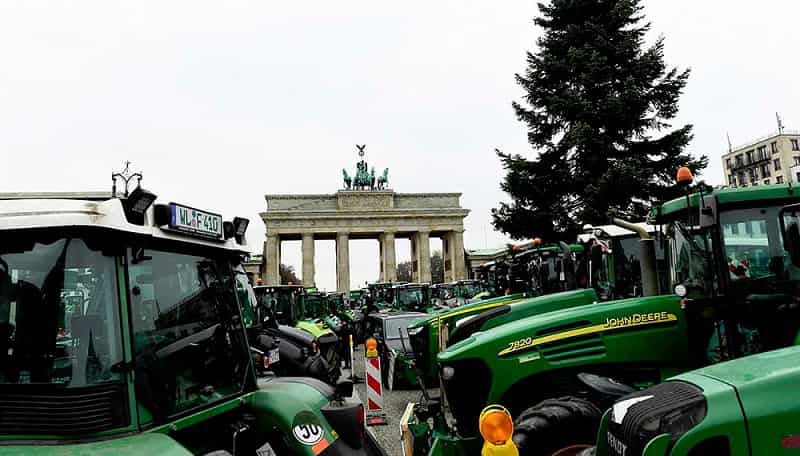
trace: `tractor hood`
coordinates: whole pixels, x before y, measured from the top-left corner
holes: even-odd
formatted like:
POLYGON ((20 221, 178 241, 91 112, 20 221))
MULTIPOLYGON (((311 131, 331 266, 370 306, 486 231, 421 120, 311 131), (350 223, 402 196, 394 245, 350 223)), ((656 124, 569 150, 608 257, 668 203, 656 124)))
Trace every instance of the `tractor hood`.
POLYGON ((679 297, 672 295, 665 296, 641 297, 590 305, 584 305, 523 318, 495 327, 490 331, 477 332, 465 340, 450 346, 438 356, 439 362, 446 363, 462 358, 486 356, 510 357, 520 353, 534 351, 542 345, 573 339, 594 334, 609 335, 633 328, 672 326, 684 323, 679 305, 679 297))
POLYGON ((448 310, 439 312, 432 316, 418 321, 409 326, 409 329, 417 328, 421 328, 428 325, 452 321, 456 321, 481 312, 487 310, 500 306, 520 301, 525 297, 521 294, 502 296, 473 303, 448 310))
POLYGON ((797 424, 800 420, 800 407, 794 399, 797 394, 797 386, 800 382, 800 347, 796 346, 751 356, 711 366, 697 371, 698 374, 726 383, 735 388, 747 421, 754 454, 777 454, 786 450, 782 445, 782 439, 786 436, 796 436, 798 432, 797 424))
POLYGON ((457 322, 457 328, 450 336, 451 344, 466 338, 472 333, 479 331, 483 331, 528 317, 589 304, 598 303, 598 297, 594 289, 581 289, 536 297, 507 304, 508 310, 503 312, 496 307, 457 322))

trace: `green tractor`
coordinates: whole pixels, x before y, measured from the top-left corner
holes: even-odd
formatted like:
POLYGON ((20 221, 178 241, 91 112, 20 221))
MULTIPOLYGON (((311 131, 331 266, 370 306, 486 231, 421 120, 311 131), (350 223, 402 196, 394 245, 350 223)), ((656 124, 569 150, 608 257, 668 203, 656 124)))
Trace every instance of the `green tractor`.
MULTIPOLYGON (((515 265, 510 269, 523 277, 519 281, 534 283, 523 275, 535 271, 539 276, 538 283, 547 283, 540 279, 548 277, 550 270, 571 270, 575 273, 565 274, 565 281, 555 279, 550 287, 538 290, 550 293, 531 297, 526 294, 518 294, 480 301, 418 321, 408 327, 409 338, 415 353, 415 362, 421 377, 428 383, 437 376, 438 370, 436 359, 445 339, 452 344, 478 326, 484 331, 518 319, 549 312, 608 300, 612 296, 628 290, 641 292, 641 275, 639 271, 629 272, 630 267, 622 268, 633 263, 623 255, 640 252, 637 230, 646 236, 654 232, 654 227, 644 224, 635 224, 628 229, 615 225, 592 228, 589 233, 579 236, 580 245, 563 243, 557 248, 550 246, 524 250, 513 257, 515 265), (552 294, 561 289, 579 286, 587 287, 569 291, 552 294), (626 258, 615 261, 612 253, 626 258)), ((660 266, 663 262, 663 251, 657 249, 657 261, 660 266)), ((640 267, 637 260, 635 266, 640 267)))
MULTIPOLYGON (((732 455, 774 455, 795 453, 800 446, 796 428, 800 418, 800 402, 796 394, 800 376, 800 307, 797 303, 800 292, 800 206, 796 204, 782 209, 779 219, 786 256, 775 246, 775 224, 729 224, 722 229, 727 251, 736 256, 738 263, 728 262, 729 280, 762 280, 768 282, 769 294, 743 296, 731 304, 742 307, 728 309, 731 320, 721 318, 720 335, 729 339, 712 358, 728 359, 756 349, 769 351, 713 365, 679 375, 650 388, 633 392, 616 400, 603 417, 597 442, 596 455, 601 456, 644 455, 649 456, 732 455), (770 255, 766 263, 759 266, 757 260, 760 251, 770 255), (722 329, 733 323, 737 325, 731 339, 722 329), (749 347, 756 339, 761 347, 749 347), (741 266, 747 267, 744 271, 736 271, 741 266)), ((774 210, 764 215, 775 216, 774 210)))
MULTIPOLYGON (((451 343, 437 358, 444 397, 420 402, 405 417, 406 438, 416 454, 452 455, 477 454, 484 442, 478 432, 480 412, 489 404, 503 404, 515 419, 514 441, 522 454, 574 454, 580 448, 594 444, 600 412, 622 394, 656 384, 671 376, 708 363, 794 343, 797 332, 774 330, 781 325, 796 325, 797 319, 775 318, 775 309, 786 308, 786 270, 777 214, 783 205, 799 200, 790 186, 778 185, 753 188, 716 190, 705 196, 697 193, 662 204, 652 210, 651 223, 664 226, 661 238, 641 241, 643 297, 583 305, 537 314, 496 325, 491 320, 503 319, 510 310, 495 307, 452 330, 451 343), (667 274, 677 294, 659 294, 656 260, 656 241, 667 250, 667 274), (766 326, 755 333, 750 330, 755 321, 766 326), (435 422, 433 429, 428 428, 429 417, 435 422)), ((540 299, 561 299, 560 293, 540 299)))
POLYGON ((253 455, 384 454, 362 425, 363 405, 346 397, 353 384, 341 383, 336 389, 310 378, 256 377, 235 281, 247 248, 244 239, 248 220, 237 218, 227 222, 219 215, 175 203, 153 204, 157 196, 138 187, 125 199, 96 194, 0 195, 0 339, 0 454, 60 455, 65 454, 253 455))
POLYGON ((341 357, 339 353, 339 339, 329 328, 324 328, 314 319, 312 314, 318 304, 322 306, 322 299, 317 297, 317 293, 307 293, 301 285, 281 285, 279 286, 257 286, 253 287, 262 315, 271 316, 273 325, 279 331, 281 340, 290 341, 292 346, 281 346, 282 362, 286 361, 283 368, 290 368, 293 375, 310 375, 332 384, 336 383, 341 373, 341 357), (317 357, 317 352, 325 362, 321 364, 317 357))

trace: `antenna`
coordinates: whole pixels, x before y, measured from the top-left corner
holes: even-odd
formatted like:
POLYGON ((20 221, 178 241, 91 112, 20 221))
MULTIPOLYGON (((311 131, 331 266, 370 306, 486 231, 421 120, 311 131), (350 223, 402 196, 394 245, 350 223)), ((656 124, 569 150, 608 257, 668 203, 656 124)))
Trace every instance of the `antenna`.
POLYGON ((781 118, 778 112, 776 112, 776 117, 778 128, 778 130, 779 134, 783 134, 784 128, 781 118))

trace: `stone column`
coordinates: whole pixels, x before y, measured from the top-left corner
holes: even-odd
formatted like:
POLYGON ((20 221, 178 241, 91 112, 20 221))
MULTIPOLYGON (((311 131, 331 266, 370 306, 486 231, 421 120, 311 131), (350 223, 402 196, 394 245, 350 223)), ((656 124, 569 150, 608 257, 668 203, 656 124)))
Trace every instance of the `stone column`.
POLYGON ((337 291, 345 293, 349 293, 350 287, 349 254, 349 233, 345 232, 339 232, 336 236, 336 265, 337 287, 337 291))
POLYGON ((417 269, 413 277, 415 282, 428 283, 431 281, 431 263, 430 258, 429 231, 419 231, 413 234, 412 251, 415 251, 415 260, 417 264, 417 269))
POLYGON ((279 235, 275 234, 268 234, 264 246, 265 275, 264 280, 265 285, 280 285, 280 276, 279 272, 280 262, 280 251, 281 243, 279 235))
POLYGON ((464 280, 467 278, 465 261, 463 237, 463 231, 457 231, 452 231, 452 241, 450 245, 452 260, 452 267, 454 278, 454 280, 464 280))
POLYGON ((308 287, 315 287, 315 271, 314 258, 315 254, 314 245, 314 237, 313 233, 304 233, 302 236, 302 278, 303 286, 308 287))
POLYGON ((453 267, 454 263, 453 248, 453 232, 447 232, 442 235, 442 255, 444 282, 446 283, 456 281, 453 267))
POLYGON ((385 232, 380 235, 381 269, 381 279, 384 281, 397 281, 396 264, 395 239, 395 232, 385 232))

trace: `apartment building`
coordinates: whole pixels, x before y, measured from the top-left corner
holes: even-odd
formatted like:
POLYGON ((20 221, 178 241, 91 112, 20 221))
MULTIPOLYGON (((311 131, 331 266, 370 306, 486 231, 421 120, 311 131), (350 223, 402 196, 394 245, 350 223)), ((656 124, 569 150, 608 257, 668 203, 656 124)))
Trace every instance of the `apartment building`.
POLYGON ((723 169, 726 176, 726 185, 733 187, 742 187, 785 183, 786 182, 800 182, 800 131, 781 131, 732 149, 722 156, 723 169))

